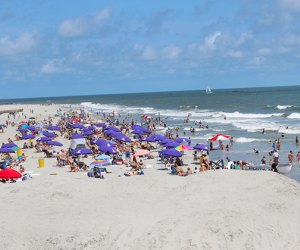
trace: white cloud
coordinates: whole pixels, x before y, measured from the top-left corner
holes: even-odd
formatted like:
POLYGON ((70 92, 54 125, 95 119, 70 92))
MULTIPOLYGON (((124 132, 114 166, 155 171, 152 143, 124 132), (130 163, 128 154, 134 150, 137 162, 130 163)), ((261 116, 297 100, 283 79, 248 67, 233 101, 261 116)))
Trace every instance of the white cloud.
POLYGON ((13 55, 15 55, 28 52, 32 50, 35 46, 37 42, 33 33, 21 33, 19 37, 15 38, 13 38, 9 36, 0 37, 0 55, 8 56, 13 55))
POLYGON ((63 61, 61 60, 49 60, 48 62, 41 67, 41 72, 45 74, 61 73, 64 72, 70 71, 70 68, 67 67, 63 65, 63 61))
POLYGON ((222 33, 220 32, 215 32, 215 33, 211 35, 204 38, 204 43, 201 47, 202 50, 207 51, 207 50, 212 51, 216 49, 216 43, 218 39, 222 36, 222 33))
POLYGON ((149 46, 145 46, 147 47, 144 47, 142 51, 141 58, 147 60, 155 60, 157 57, 156 50, 153 48, 149 46))
POLYGON ((180 55, 181 53, 181 49, 173 45, 171 45, 166 47, 162 50, 164 57, 166 57, 168 59, 173 60, 177 59, 180 55))
POLYGON ((240 58, 244 56, 242 55, 244 55, 242 51, 238 51, 230 50, 227 52, 227 56, 234 58, 240 58))
POLYGON ((284 7, 285 8, 295 11, 300 11, 300 1, 298 0, 278 0, 280 5, 284 7))
POLYGON ((237 47, 241 46, 242 45, 248 40, 252 37, 251 34, 247 33, 242 33, 239 37, 234 43, 234 46, 237 47))
POLYGON ((111 15, 111 13, 109 9, 106 8, 95 14, 83 16, 73 19, 66 19, 61 22, 58 29, 60 36, 65 37, 76 37, 84 35, 89 33, 93 33, 99 31, 106 22, 110 19, 111 15))
POLYGON ((260 49, 256 52, 260 55, 267 56, 267 55, 271 55, 272 54, 272 50, 269 48, 262 48, 260 49))
POLYGON ((262 64, 264 64, 262 63, 266 60, 262 57, 256 57, 252 58, 251 60, 249 60, 247 64, 250 65, 254 66, 258 66, 262 64))

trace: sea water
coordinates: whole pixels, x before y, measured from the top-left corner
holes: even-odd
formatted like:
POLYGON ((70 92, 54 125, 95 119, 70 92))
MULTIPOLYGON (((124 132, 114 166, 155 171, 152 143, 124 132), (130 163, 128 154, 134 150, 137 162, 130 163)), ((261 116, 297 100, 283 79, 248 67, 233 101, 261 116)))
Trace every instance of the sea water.
MULTIPOLYGON (((3 100, 3 103, 11 102, 16 103, 43 103, 48 102, 62 104, 75 104, 89 111, 110 114, 113 110, 117 116, 121 115, 121 119, 126 116, 139 121, 141 116, 146 114, 157 117, 166 122, 169 128, 180 127, 180 136, 191 137, 192 145, 198 143, 207 143, 207 138, 218 133, 228 134, 234 138, 234 143, 229 152, 217 150, 211 153, 212 159, 219 159, 228 157, 233 160, 248 160, 258 165, 263 155, 269 159, 268 152, 272 150, 271 142, 280 137, 281 142, 280 159, 282 164, 288 162, 287 155, 290 149, 296 155, 300 148, 295 142, 296 136, 300 136, 300 86, 292 86, 288 87, 257 88, 239 89, 213 90, 213 94, 207 94, 203 91, 186 91, 128 94, 79 96, 69 97, 43 98, 3 100), (200 121, 209 128, 203 129, 196 125, 200 121), (190 133, 190 127, 196 128, 195 134, 190 133), (259 151, 259 155, 254 153, 254 148, 259 151), (189 123, 183 122, 189 116, 189 123)), ((295 164, 289 176, 300 181, 300 165, 295 164)), ((165 133, 161 127, 157 133, 165 133)))

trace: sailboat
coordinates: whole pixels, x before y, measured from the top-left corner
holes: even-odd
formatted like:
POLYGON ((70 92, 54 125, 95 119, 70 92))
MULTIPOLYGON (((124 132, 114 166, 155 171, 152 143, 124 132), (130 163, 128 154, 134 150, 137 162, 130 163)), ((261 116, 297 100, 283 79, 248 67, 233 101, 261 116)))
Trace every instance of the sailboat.
POLYGON ((213 93, 210 87, 208 85, 206 88, 206 94, 212 94, 213 93))

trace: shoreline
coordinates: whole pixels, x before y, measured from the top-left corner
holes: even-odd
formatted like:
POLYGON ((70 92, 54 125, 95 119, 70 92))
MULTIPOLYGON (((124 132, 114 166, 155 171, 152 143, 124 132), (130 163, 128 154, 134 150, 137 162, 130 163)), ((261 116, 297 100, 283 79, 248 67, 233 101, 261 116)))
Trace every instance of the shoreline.
MULTIPOLYGON (((105 179, 88 178, 85 172, 69 173, 69 167, 56 167, 56 158, 45 158, 45 168, 38 168, 38 160, 44 155, 28 148, 25 153, 28 158, 23 167, 33 175, 30 180, 14 183, 0 184, 2 203, 2 211, 0 215, 0 222, 6 227, 1 236, 4 249, 89 249, 93 248, 112 249, 261 249, 295 249, 300 247, 300 184, 288 177, 268 171, 213 170, 182 177, 169 175, 166 170, 159 170, 163 165, 157 158, 145 160, 145 164, 152 167, 144 169, 145 176, 118 177, 127 171, 125 165, 110 165, 106 168, 113 173, 105 175, 105 179), (14 218, 13 224, 9 218, 14 218), (17 235, 19 240, 13 240, 17 235)), ((56 111, 62 105, 25 105, 24 110, 28 117, 30 109, 34 109, 36 117, 48 119, 49 115, 57 122, 56 111)), ((1 143, 16 133, 16 127, 9 127, 0 136, 1 143)), ((184 162, 193 167, 192 151, 183 155, 184 162)), ((62 142, 65 149, 71 144, 69 140, 59 136, 58 141, 62 142)), ((85 163, 92 162, 92 157, 84 158, 85 163)), ((0 115, 1 124, 6 115, 0 115)), ((15 142, 20 146, 24 141, 15 142)))

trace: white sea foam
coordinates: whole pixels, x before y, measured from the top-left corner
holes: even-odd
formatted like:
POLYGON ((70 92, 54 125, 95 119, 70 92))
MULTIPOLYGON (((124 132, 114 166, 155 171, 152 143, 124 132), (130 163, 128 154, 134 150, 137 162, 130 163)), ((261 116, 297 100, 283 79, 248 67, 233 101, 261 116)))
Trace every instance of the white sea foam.
POLYGON ((249 143, 257 141, 268 141, 264 139, 250 138, 241 137, 239 138, 235 138, 234 140, 235 142, 244 143, 249 143))
POLYGON ((287 117, 287 118, 294 119, 300 119, 300 113, 292 113, 288 116, 287 117))
POLYGON ((288 109, 294 107, 291 105, 278 105, 277 104, 276 109, 281 110, 283 110, 288 109))

